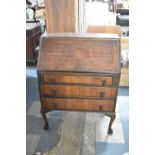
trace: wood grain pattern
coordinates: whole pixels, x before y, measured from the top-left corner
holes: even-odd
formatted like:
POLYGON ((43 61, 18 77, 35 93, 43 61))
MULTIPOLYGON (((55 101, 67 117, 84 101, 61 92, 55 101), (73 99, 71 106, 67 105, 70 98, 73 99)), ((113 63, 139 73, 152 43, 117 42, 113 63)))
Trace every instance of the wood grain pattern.
POLYGON ((35 62, 37 58, 36 47, 40 46, 39 45, 39 42, 41 34, 42 34, 41 25, 40 23, 26 23, 26 59, 27 63, 34 62, 35 62))
POLYGON ((76 30, 75 10, 75 0, 45 0, 45 4, 46 20, 47 32, 75 32, 76 30))
POLYGON ((55 33, 51 34, 47 33, 42 37, 39 55, 39 60, 37 68, 38 69, 39 87, 40 94, 41 100, 41 113, 45 123, 44 129, 48 129, 48 124, 46 116, 46 112, 53 110, 95 111, 108 112, 108 115, 111 119, 109 124, 108 133, 112 135, 112 126, 115 116, 116 100, 120 75, 120 40, 118 36, 119 35, 90 33, 85 34, 79 33, 55 33))
POLYGON ((88 100, 72 99, 65 99, 49 98, 43 98, 43 106, 42 104, 43 108, 44 108, 48 110, 54 110, 52 109, 61 110, 74 110, 74 111, 78 110, 95 111, 113 111, 114 107, 114 101, 112 100, 105 100, 107 101, 99 100, 88 100))
POLYGON ((112 81, 113 77, 107 76, 109 77, 104 76, 106 77, 100 76, 75 76, 75 74, 73 75, 54 75, 46 74, 47 73, 43 74, 43 82, 48 82, 59 83, 78 84, 82 84, 97 85, 101 86, 108 85, 108 86, 112 85, 112 81))
POLYGON ((90 25, 92 26, 88 26, 87 32, 90 33, 90 32, 93 33, 111 33, 118 34, 120 38, 122 34, 121 29, 121 27, 119 26, 98 26, 90 25))
POLYGON ((64 71, 85 72, 108 72, 119 73, 120 71, 120 65, 119 61, 120 59, 119 38, 109 38, 103 37, 104 35, 97 40, 98 39, 96 39, 98 35, 92 35, 90 34, 85 37, 79 34, 69 35, 68 37, 68 34, 57 37, 51 36, 47 34, 47 36, 43 37, 42 38, 41 51, 39 55, 40 59, 39 58, 38 70, 60 71, 64 71))
POLYGON ((74 86, 52 85, 42 84, 41 87, 41 94, 44 95, 52 96, 57 97, 74 97, 81 98, 79 97, 96 98, 110 98, 115 99, 116 93, 116 88, 111 88, 99 87, 95 87, 79 86, 74 86))

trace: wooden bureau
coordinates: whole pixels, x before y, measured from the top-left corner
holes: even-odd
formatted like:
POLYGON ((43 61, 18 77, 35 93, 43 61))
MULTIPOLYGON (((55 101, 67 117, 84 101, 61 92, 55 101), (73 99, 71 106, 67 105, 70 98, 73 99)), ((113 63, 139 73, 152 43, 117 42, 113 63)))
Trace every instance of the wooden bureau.
POLYGON ((115 118, 115 111, 117 95, 118 88, 120 76, 120 40, 117 34, 105 34, 87 33, 83 34, 77 33, 45 33, 41 39, 40 47, 37 70, 38 72, 38 79, 40 96, 41 104, 41 113, 45 123, 44 130, 49 128, 48 122, 46 117, 46 113, 52 110, 63 110, 86 111, 93 111, 104 112, 104 114, 110 117, 110 121, 108 131, 109 135, 113 133, 112 129, 112 125, 115 118))

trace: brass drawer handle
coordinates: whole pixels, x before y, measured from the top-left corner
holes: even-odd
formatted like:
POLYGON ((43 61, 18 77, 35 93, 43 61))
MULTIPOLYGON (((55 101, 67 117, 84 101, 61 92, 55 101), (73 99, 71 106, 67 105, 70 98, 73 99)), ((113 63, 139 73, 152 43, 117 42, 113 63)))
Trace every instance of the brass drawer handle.
POLYGON ((101 92, 100 95, 101 99, 102 98, 105 96, 105 92, 101 92))
POLYGON ((102 86, 105 86, 106 80, 101 80, 102 84, 102 86))

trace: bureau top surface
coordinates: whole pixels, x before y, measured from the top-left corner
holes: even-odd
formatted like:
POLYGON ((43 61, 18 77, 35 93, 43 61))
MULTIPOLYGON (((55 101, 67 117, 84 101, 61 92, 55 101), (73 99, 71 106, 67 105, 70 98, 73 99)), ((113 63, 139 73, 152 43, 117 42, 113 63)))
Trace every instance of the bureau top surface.
POLYGON ((81 72, 112 73, 120 73, 120 40, 117 34, 110 34, 88 33, 46 33, 41 37, 39 56, 38 61, 38 65, 37 67, 38 71, 69 72, 81 72))
POLYGON ((26 23, 26 29, 27 31, 32 30, 36 28, 41 26, 41 24, 39 23, 26 23))

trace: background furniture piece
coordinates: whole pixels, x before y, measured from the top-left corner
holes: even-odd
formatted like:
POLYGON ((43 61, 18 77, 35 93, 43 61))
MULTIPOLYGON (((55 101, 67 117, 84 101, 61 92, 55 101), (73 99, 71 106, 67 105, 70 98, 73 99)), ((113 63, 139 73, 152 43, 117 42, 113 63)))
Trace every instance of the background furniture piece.
POLYGON ((109 33, 118 34, 119 36, 120 38, 122 34, 120 26, 109 26, 111 25, 105 26, 101 26, 91 25, 89 26, 88 27, 87 32, 90 33, 109 33))
POLYGON ((32 2, 28 0, 26 0, 26 5, 27 3, 26 9, 32 9, 33 11, 33 20, 34 22, 38 22, 36 19, 35 15, 36 13, 36 7, 34 6, 32 6, 32 2))
POLYGON ((117 14, 124 15, 129 15, 129 9, 126 9, 120 8, 118 9, 117 10, 117 14))
POLYGON ((46 28, 47 32, 81 32, 83 31, 84 19, 84 15, 85 1, 81 0, 45 0, 45 5, 46 23, 46 28))
POLYGON ((75 0, 45 0, 45 4, 46 20, 46 24, 47 32, 75 32, 76 30, 75 19, 76 21, 75 12, 75 0))
POLYGON ((41 106, 41 113, 45 123, 44 130, 49 128, 48 122, 46 117, 46 113, 52 110, 60 110, 91 111, 95 111, 104 112, 104 114, 110 117, 110 121, 108 131, 109 135, 113 133, 112 129, 112 125, 115 118, 115 111, 117 95, 118 87, 120 76, 120 40, 117 34, 92 34, 84 33, 86 34, 78 33, 45 33, 42 37, 41 42, 37 69, 38 73, 39 90, 40 94, 41 106))
POLYGON ((38 2, 38 0, 37 0, 37 4, 34 4, 28 0, 26 0, 26 5, 27 3, 26 8, 26 23, 41 23, 42 31, 44 32, 46 28, 45 22, 44 3, 40 5, 38 2))
POLYGON ((116 25, 121 25, 119 26, 128 27, 129 25, 129 10, 127 9, 118 9, 117 12, 118 15, 116 17, 116 25))
POLYGON ((26 63, 29 64, 34 64, 36 62, 38 54, 38 50, 39 46, 40 37, 42 34, 41 23, 26 23, 26 63))
POLYGON ((129 15, 117 15, 116 20, 116 25, 125 26, 129 26, 129 15))

